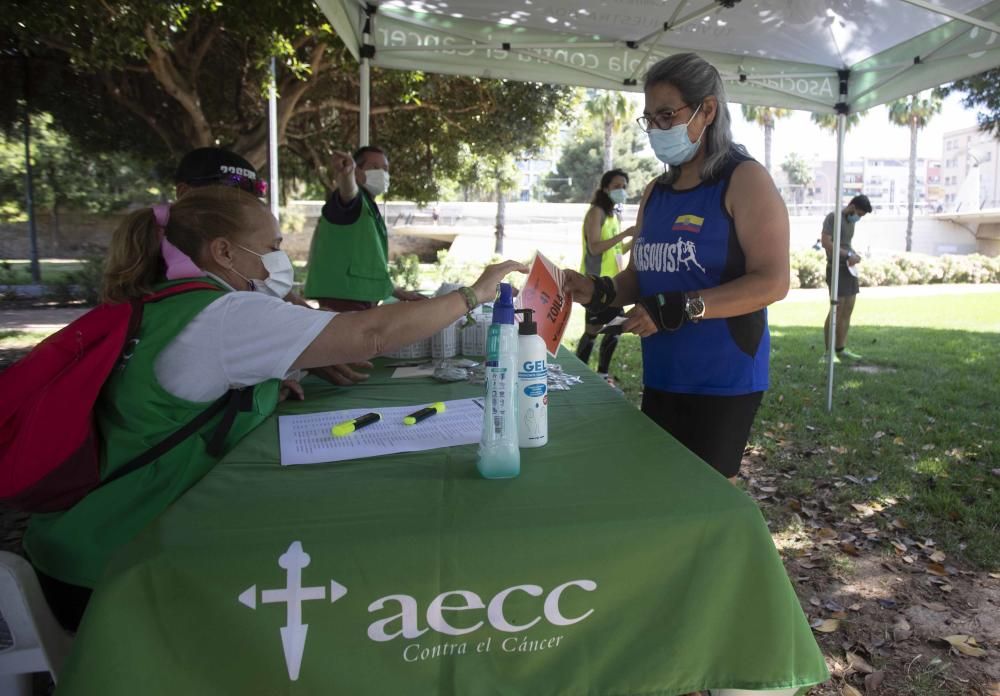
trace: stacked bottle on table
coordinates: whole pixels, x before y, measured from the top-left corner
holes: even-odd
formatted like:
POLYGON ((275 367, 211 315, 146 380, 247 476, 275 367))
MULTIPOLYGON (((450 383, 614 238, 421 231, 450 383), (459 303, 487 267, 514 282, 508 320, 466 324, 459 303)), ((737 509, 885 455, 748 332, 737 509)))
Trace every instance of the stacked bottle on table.
POLYGON ((526 316, 519 329, 515 321, 512 287, 506 283, 500 283, 487 336, 486 385, 483 428, 477 467, 482 476, 492 479, 513 478, 520 474, 520 447, 538 447, 547 443, 547 359, 544 341, 538 336, 531 309, 519 310, 526 316))

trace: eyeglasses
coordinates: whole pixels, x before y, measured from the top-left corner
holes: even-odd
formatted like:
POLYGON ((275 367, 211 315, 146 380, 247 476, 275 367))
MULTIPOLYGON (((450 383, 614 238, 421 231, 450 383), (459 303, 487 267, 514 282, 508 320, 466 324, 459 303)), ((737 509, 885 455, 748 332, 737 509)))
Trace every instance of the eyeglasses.
POLYGON ((210 177, 205 177, 188 180, 186 183, 191 186, 196 187, 211 185, 219 185, 238 188, 257 197, 264 197, 267 195, 268 187, 267 181, 255 179, 233 173, 210 177))
POLYGON ((636 119, 639 126, 643 131, 648 133, 651 129, 668 130, 673 126, 675 117, 682 111, 691 107, 689 105, 685 105, 676 110, 667 109, 659 111, 651 117, 643 116, 636 119))

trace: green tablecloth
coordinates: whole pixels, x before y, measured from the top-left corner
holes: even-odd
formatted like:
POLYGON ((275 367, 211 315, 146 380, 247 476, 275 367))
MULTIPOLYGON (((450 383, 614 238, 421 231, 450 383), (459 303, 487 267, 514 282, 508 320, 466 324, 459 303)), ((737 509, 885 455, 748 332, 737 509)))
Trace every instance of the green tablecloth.
MULTIPOLYGON (((678 694, 709 687, 760 689, 807 685, 827 679, 826 668, 756 504, 685 449, 588 371, 585 384, 549 396, 550 442, 545 448, 522 451, 521 477, 504 481, 486 481, 475 473, 475 445, 334 464, 280 467, 276 417, 265 423, 117 557, 91 603, 57 691, 63 695, 338 694, 418 695, 557 694, 603 695, 678 694), (304 588, 289 603, 289 592, 272 592, 299 585, 304 588)), ((367 384, 344 389, 309 383, 308 402, 283 404, 280 413, 413 404, 479 395, 480 387, 391 379, 383 368, 367 384)), ((564 349, 558 361, 572 372, 585 371, 564 349)))

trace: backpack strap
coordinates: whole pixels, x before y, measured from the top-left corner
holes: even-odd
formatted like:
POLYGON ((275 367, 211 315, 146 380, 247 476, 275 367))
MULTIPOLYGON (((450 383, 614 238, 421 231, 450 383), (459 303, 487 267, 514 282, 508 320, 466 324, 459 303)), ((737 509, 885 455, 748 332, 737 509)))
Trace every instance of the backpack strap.
POLYGON ((225 408, 226 412, 213 434, 208 449, 211 456, 221 456, 222 444, 233 424, 236 414, 243 399, 243 392, 248 390, 252 396, 252 386, 239 389, 231 389, 183 426, 137 457, 117 469, 102 480, 96 488, 102 487, 155 461, 197 432, 217 414, 225 408))
MULTIPOLYGON (((214 431, 207 449, 211 456, 221 456, 224 442, 234 422, 238 411, 247 410, 248 403, 252 406, 253 387, 246 387, 238 389, 231 389, 187 423, 155 445, 104 478, 94 490, 137 470, 156 460, 197 432, 217 414, 225 408, 225 414, 214 431)), ((188 292, 200 290, 211 290, 223 292, 222 288, 212 283, 196 281, 174 285, 142 297, 131 300, 132 309, 121 360, 127 361, 138 342, 138 333, 142 323, 143 307, 147 304, 188 292)))

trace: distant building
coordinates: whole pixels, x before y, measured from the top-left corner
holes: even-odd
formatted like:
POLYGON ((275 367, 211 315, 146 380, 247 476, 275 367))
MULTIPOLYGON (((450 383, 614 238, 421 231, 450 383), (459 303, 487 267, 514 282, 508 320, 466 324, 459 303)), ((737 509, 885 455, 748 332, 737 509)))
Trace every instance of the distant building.
POLYGON ((556 171, 556 159, 522 159, 517 161, 517 167, 521 175, 518 193, 519 201, 529 201, 538 184, 556 171))
POLYGON ((980 209, 1000 207, 1000 140, 975 126, 945 133, 943 137, 943 159, 941 173, 945 197, 944 206, 946 210, 976 206, 980 209), (968 180, 971 175, 978 176, 978 182, 968 180), (968 200, 969 196, 964 194, 969 194, 976 200, 968 200))

